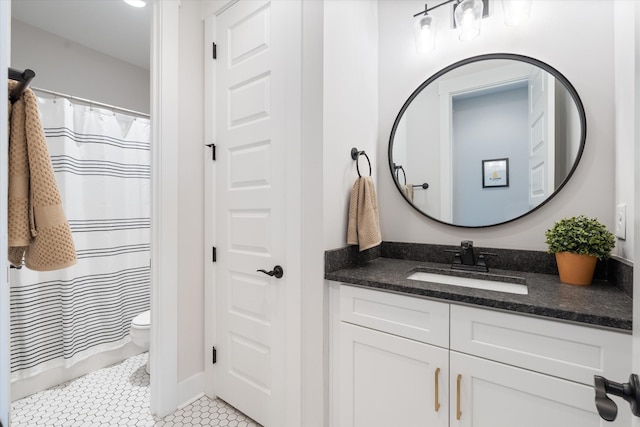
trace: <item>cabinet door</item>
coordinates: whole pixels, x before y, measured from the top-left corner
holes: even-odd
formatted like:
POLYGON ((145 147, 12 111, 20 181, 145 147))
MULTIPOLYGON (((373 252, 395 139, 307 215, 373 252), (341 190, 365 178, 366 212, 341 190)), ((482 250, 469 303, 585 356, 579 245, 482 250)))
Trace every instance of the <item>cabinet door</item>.
POLYGON ((618 417, 615 422, 609 423, 601 419, 597 413, 594 403, 594 390, 590 386, 463 354, 451 351, 450 356, 450 411, 451 427, 589 427, 622 426, 627 427, 631 425, 629 406, 626 402, 617 402, 619 407, 618 417), (458 393, 458 377, 460 384, 458 393))
POLYGON ((448 350, 374 330, 341 322, 339 329, 340 339, 338 363, 338 386, 336 391, 339 395, 336 402, 340 427, 448 427, 448 350))

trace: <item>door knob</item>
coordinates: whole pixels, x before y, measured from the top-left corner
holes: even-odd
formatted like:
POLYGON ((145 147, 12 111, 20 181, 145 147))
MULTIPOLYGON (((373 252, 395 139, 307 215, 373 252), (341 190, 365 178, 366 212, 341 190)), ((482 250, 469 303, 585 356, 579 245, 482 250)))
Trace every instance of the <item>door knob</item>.
POLYGON ((607 421, 614 421, 617 415, 617 404, 607 396, 607 393, 621 397, 628 401, 630 405, 632 413, 636 416, 640 417, 640 382, 636 374, 631 374, 629 378, 629 382, 622 384, 610 381, 603 377, 594 375, 595 401, 596 407, 601 418, 607 421))
POLYGON ((283 277, 284 272, 283 268, 279 265, 276 265, 273 269, 272 271, 267 272, 267 271, 263 269, 258 270, 256 271, 261 272, 270 276, 274 276, 279 279, 283 277))

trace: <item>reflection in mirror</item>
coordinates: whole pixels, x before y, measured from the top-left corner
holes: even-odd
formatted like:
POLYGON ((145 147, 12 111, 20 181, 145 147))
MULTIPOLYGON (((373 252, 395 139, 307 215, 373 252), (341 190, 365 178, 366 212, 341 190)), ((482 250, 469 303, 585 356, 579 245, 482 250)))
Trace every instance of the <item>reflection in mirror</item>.
POLYGON ((395 121, 390 138, 389 161, 393 178, 404 197, 416 210, 437 221, 462 227, 482 227, 500 224, 516 219, 536 209, 556 194, 567 181, 575 169, 583 150, 586 131, 586 121, 583 106, 574 88, 559 72, 544 63, 524 56, 508 54, 492 54, 467 59, 444 69, 425 81, 407 100, 395 121))

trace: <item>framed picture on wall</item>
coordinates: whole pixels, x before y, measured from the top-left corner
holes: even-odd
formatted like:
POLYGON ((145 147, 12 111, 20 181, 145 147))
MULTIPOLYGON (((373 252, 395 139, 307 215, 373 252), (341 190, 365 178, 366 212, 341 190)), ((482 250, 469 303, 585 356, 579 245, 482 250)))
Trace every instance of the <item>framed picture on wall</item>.
POLYGON ((505 187, 509 186, 509 158, 503 158, 499 159, 482 160, 482 188, 505 187))

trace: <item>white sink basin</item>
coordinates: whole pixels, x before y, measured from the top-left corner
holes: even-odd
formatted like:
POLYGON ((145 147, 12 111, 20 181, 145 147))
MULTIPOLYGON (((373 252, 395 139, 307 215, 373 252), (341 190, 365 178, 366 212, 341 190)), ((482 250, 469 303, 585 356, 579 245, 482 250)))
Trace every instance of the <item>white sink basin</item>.
POLYGON ((419 271, 413 273, 407 277, 407 279, 449 285, 488 290, 524 295, 528 295, 528 288, 524 284, 481 279, 453 276, 419 271))

